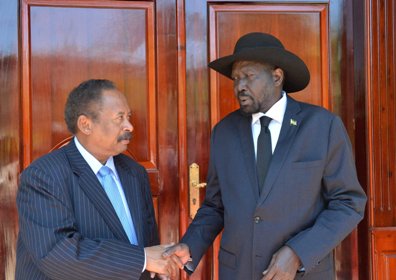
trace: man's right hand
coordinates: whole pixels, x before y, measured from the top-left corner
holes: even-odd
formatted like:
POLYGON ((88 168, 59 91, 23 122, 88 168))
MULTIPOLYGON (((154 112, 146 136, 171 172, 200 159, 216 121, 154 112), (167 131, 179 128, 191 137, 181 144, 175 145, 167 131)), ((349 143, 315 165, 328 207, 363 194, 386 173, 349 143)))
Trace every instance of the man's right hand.
POLYGON ((175 258, 169 258, 163 257, 164 250, 170 245, 156 245, 158 246, 145 247, 146 261, 146 270, 152 272, 156 273, 163 276, 167 276, 171 279, 179 279, 179 268, 182 270, 183 266, 179 260, 175 262, 175 258))
POLYGON ((190 251, 188 245, 187 245, 183 243, 178 243, 178 244, 168 247, 163 254, 163 257, 170 258, 176 263, 178 263, 178 266, 182 269, 187 262, 191 261, 191 256, 190 251))

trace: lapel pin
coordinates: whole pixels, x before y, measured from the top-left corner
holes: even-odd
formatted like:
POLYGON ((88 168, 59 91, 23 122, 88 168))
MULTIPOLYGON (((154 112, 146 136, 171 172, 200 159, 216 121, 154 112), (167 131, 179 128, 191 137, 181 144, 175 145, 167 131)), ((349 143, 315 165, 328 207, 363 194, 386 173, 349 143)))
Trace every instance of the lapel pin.
POLYGON ((290 125, 293 126, 297 126, 297 121, 293 119, 290 119, 290 125))

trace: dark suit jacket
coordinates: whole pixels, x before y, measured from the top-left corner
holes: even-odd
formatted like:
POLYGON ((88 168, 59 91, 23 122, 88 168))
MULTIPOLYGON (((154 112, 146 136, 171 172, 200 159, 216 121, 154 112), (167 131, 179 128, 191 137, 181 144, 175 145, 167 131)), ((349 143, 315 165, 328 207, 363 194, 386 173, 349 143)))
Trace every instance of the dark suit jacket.
POLYGON ((259 195, 251 126, 251 117, 243 116, 240 111, 233 112, 216 125, 212 132, 210 162, 207 181, 206 199, 181 241, 190 247, 195 266, 218 234, 223 230, 219 255, 219 271, 220 279, 261 279, 263 271, 267 268, 273 254, 284 245, 290 246, 300 258, 306 271, 304 277, 300 272, 296 279, 334 279, 332 251, 353 229, 363 217, 366 197, 357 179, 350 142, 341 120, 323 108, 295 101, 289 97, 279 138, 261 194, 259 195))
POLYGON ((77 149, 73 140, 67 146, 46 155, 35 161, 21 174, 17 200, 20 230, 17 245, 16 279, 140 279, 149 279, 147 273, 142 275, 144 260, 144 247, 159 244, 148 178, 144 168, 125 155, 114 156, 114 162, 126 196, 137 234, 139 246, 131 245, 111 204, 97 177, 77 149))

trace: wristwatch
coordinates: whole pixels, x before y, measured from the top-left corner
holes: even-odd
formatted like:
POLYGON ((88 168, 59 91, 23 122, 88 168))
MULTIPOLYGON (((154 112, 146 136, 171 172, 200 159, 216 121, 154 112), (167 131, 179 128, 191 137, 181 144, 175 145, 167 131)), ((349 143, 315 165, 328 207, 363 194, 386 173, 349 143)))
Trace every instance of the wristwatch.
POLYGON ((183 270, 189 275, 191 275, 194 271, 194 266, 192 261, 189 261, 184 265, 183 270))

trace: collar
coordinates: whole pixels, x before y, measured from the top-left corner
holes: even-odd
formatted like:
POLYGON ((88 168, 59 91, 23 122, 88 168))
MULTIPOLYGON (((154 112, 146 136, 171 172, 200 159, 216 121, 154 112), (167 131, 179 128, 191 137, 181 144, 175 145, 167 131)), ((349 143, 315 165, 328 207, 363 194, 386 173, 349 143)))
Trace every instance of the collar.
MULTIPOLYGON (((88 164, 94 173, 95 174, 97 174, 100 169, 103 165, 89 152, 86 150, 78 140, 77 137, 74 137, 74 141, 77 148, 80 153, 85 160, 88 164)), ((114 161, 113 157, 111 156, 106 162, 105 166, 109 167, 113 172, 117 178, 117 173, 115 168, 114 161)))
POLYGON ((280 124, 282 124, 287 104, 287 96, 286 92, 282 91, 282 96, 266 113, 260 112, 252 114, 252 124, 256 123, 262 116, 266 116, 270 117, 273 121, 275 121, 280 124))

